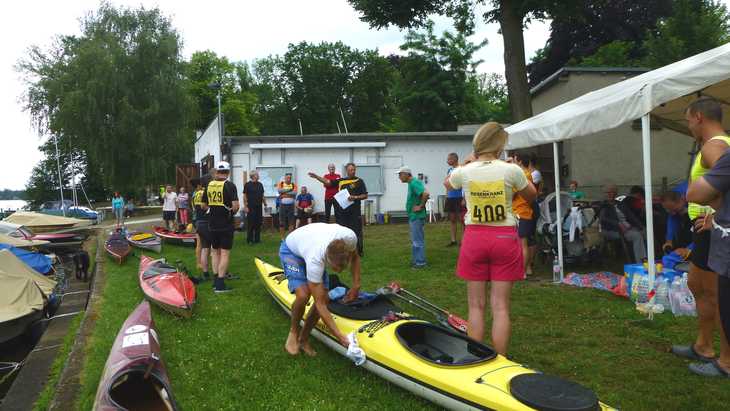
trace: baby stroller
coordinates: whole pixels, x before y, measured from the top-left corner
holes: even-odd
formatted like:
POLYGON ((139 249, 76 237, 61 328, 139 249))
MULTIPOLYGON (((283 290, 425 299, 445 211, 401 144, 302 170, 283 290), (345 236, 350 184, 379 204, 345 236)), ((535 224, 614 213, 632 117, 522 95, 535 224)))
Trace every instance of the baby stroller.
POLYGON ((558 241, 557 236, 559 231, 563 239, 563 256, 565 264, 585 263, 598 256, 598 251, 600 247, 599 235, 591 231, 596 231, 593 226, 596 220, 594 210, 590 208, 583 208, 576 206, 568 193, 560 191, 561 213, 561 222, 557 223, 557 204, 556 193, 549 193, 539 205, 540 213, 537 223, 537 231, 543 262, 548 259, 552 260, 558 253, 558 241))

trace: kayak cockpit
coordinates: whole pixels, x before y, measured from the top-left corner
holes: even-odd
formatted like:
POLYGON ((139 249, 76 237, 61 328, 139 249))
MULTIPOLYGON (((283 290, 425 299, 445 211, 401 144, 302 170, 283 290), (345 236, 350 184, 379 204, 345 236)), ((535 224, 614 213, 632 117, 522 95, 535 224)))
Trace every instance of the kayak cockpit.
POLYGON ((174 411, 175 407, 167 389, 160 379, 156 377, 153 372, 146 375, 146 370, 141 368, 139 369, 133 369, 119 376, 110 387, 109 392, 109 396, 115 405, 127 410, 152 411, 174 411))
POLYGON ((344 318, 367 321, 374 320, 378 320, 391 313, 400 313, 402 310, 392 303, 387 297, 381 296, 377 296, 373 299, 358 299, 352 302, 345 304, 338 300, 330 301, 327 308, 334 314, 344 318))
POLYGON ((460 366, 476 364, 496 358, 496 352, 489 347, 465 336, 425 322, 406 322, 399 325, 395 332, 398 339, 404 347, 423 360, 443 366, 460 366))

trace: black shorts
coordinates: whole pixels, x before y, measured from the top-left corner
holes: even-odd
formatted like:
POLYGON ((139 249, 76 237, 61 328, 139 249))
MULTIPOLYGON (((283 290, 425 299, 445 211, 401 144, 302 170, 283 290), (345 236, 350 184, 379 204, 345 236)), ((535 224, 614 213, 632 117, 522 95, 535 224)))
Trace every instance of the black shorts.
POLYGON ((163 220, 166 221, 174 221, 176 218, 176 212, 174 211, 163 211, 163 220))
POLYGON ((466 211, 466 208, 462 204, 463 198, 446 198, 444 208, 445 213, 462 213, 466 211))
POLYGON ((200 244, 201 248, 210 248, 211 246, 210 233, 207 220, 198 220, 196 223, 196 231, 200 240, 200 244))
POLYGON ((218 249, 231 250, 233 243, 234 233, 233 228, 229 230, 219 231, 210 231, 210 244, 212 249, 218 249))
POLYGON ((279 220, 280 226, 283 226, 285 230, 288 230, 289 225, 295 225, 295 208, 294 204, 281 204, 279 208, 279 220))
POLYGON ((690 254, 689 261, 702 270, 712 271, 708 264, 709 253, 711 238, 711 231, 707 230, 699 233, 695 232, 693 234, 693 238, 694 248, 690 254))
POLYGON ((303 210, 298 210, 298 215, 296 216, 300 219, 305 219, 312 218, 313 213, 308 213, 303 210))
POLYGON ((518 234, 520 238, 526 238, 529 245, 534 245, 536 244, 535 240, 536 222, 534 219, 519 219, 518 226, 518 234))

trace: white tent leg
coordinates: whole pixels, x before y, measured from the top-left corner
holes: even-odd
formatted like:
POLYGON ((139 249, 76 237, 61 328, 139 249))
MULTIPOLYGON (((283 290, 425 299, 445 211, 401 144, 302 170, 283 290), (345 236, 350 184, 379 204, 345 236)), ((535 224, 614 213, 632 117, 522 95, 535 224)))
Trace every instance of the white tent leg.
POLYGON ((554 172, 556 200, 556 230, 558 246, 558 258, 560 266, 560 282, 562 283, 564 276, 564 269, 562 231, 561 199, 560 192, 559 163, 558 142, 553 142, 554 172))
POLYGON ((648 113, 642 117, 642 140, 643 162, 644 181, 645 193, 646 232, 647 238, 647 255, 650 284, 654 284, 656 272, 654 249, 654 235, 652 193, 651 169, 650 118, 648 113))

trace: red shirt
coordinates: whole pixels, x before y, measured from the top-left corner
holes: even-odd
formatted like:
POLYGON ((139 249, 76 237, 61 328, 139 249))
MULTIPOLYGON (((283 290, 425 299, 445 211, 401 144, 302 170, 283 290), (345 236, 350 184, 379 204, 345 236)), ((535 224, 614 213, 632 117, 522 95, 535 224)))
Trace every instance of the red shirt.
MULTIPOLYGON (((333 198, 335 194, 339 191, 337 185, 333 185, 331 186, 326 186, 325 195, 325 200, 328 200, 333 198)), ((323 178, 327 179, 328 180, 337 180, 341 178, 342 177, 338 174, 334 173, 330 173, 323 176, 323 178)))

